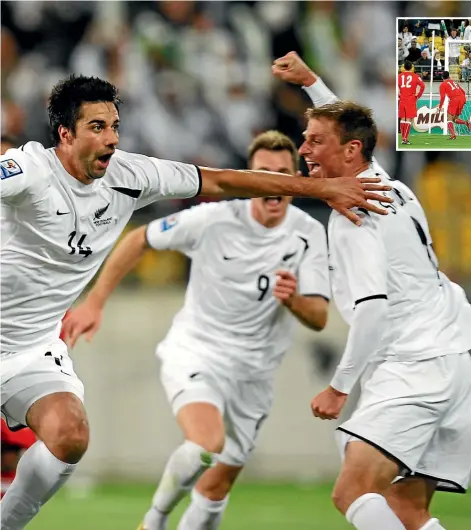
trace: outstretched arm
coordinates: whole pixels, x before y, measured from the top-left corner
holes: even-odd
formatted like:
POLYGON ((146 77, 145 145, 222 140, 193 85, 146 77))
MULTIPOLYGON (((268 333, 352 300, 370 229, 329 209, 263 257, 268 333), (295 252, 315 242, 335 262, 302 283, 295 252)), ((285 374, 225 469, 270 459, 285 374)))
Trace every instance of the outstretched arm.
POLYGON ((378 191, 391 189, 390 187, 375 183, 381 179, 358 179, 350 177, 331 179, 320 179, 291 176, 263 171, 213 169, 201 167, 202 189, 201 194, 206 195, 231 195, 252 197, 273 195, 288 196, 311 197, 323 200, 340 213, 357 225, 361 224, 360 218, 349 209, 358 206, 374 212, 385 215, 387 211, 368 202, 368 199, 378 201, 389 201, 382 195, 366 190, 374 190, 378 191))
POLYGON ((217 204, 213 203, 199 205, 164 218, 155 220, 131 231, 117 244, 106 261, 92 288, 83 302, 71 310, 64 322, 63 327, 64 340, 72 348, 83 333, 89 342, 101 326, 102 314, 105 304, 115 289, 121 282, 135 267, 149 248, 158 250, 173 249, 190 256, 198 245, 202 233, 207 225, 212 219, 217 218, 217 204))
MULTIPOLYGON (((384 197, 378 199, 378 195, 367 191, 372 190, 379 191, 383 189, 372 183, 376 181, 363 182, 361 190, 354 181, 363 181, 349 177, 333 179, 321 179, 298 177, 289 177, 285 175, 260 171, 215 170, 207 168, 201 168, 202 178, 202 194, 219 195, 229 194, 243 196, 254 196, 283 195, 318 198, 325 201, 334 209, 356 224, 360 225, 360 219, 350 210, 358 201, 362 202, 362 207, 375 212, 383 214, 387 212, 367 202, 368 199, 385 201, 384 197)), ((275 75, 286 81, 304 86, 315 105, 334 102, 338 98, 329 90, 319 77, 315 75, 295 52, 291 52, 284 57, 275 61, 272 70, 275 75)))
POLYGON ((272 66, 272 71, 273 75, 286 82, 302 86, 310 98, 315 107, 334 102, 339 98, 328 88, 319 76, 312 71, 296 52, 289 52, 287 55, 275 60, 272 66))
POLYGON ((62 334, 64 341, 72 349, 81 335, 84 334, 89 342, 101 326, 103 308, 110 295, 122 280, 137 264, 148 247, 145 234, 146 226, 142 226, 130 232, 120 241, 107 260, 93 287, 88 294, 84 302, 69 312, 62 325, 62 334))
POLYGON ((444 83, 441 83, 440 88, 440 101, 439 105, 437 109, 437 112, 440 112, 443 106, 445 98, 446 92, 446 87, 444 83))

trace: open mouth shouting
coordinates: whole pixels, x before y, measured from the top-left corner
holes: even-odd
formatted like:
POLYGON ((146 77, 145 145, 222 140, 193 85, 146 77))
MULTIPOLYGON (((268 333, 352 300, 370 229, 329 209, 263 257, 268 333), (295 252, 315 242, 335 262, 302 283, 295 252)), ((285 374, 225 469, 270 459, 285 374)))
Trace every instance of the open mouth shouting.
POLYGON ((97 158, 98 162, 102 169, 106 169, 108 166, 111 158, 114 153, 114 151, 110 152, 109 152, 102 155, 97 158))
POLYGON ((282 197, 280 196, 268 196, 270 197, 266 197, 263 199, 265 203, 271 205, 275 206, 280 204, 282 201, 282 197))
POLYGON ((316 174, 320 173, 321 167, 318 163, 308 159, 305 159, 308 168, 309 176, 314 177, 319 175, 316 174))

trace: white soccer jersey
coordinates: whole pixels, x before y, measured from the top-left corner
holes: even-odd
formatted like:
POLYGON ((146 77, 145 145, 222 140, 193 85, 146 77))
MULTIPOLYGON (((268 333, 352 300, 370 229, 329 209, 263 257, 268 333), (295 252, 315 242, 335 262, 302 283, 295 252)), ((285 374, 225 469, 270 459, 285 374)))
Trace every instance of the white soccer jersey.
POLYGON ((1 247, 1 314, 2 352, 21 352, 58 336, 59 325, 63 316, 93 277, 113 246, 135 210, 159 199, 177 197, 192 197, 199 192, 201 185, 199 170, 195 166, 163 160, 117 150, 111 160, 105 176, 89 185, 83 184, 66 172, 55 153, 55 149, 45 149, 40 143, 30 142, 20 149, 10 149, 1 159, 2 236, 1 247))
POLYGON ((192 259, 191 274, 183 308, 176 316, 167 337, 158 349, 160 355, 172 355, 172 350, 187 351, 189 355, 197 355, 207 359, 211 367, 223 374, 249 380, 271 375, 291 343, 294 316, 276 300, 272 293, 276 280, 276 271, 280 269, 289 270, 298 277, 298 293, 305 295, 319 295, 328 299, 330 294, 325 230, 321 224, 291 204, 284 221, 274 228, 266 228, 252 218, 249 200, 236 200, 201 205, 149 224, 147 234, 149 245, 157 249, 177 249, 192 259))
POLYGON ((380 216, 363 211, 363 224, 359 228, 348 222, 344 223, 337 212, 332 212, 328 227, 332 290, 336 304, 347 323, 351 324, 356 306, 365 301, 376 298, 388 298, 388 308, 386 333, 383 337, 381 354, 388 358, 404 361, 417 361, 447 354, 460 353, 471 348, 471 341, 462 328, 460 314, 461 309, 454 301, 457 296, 451 296, 444 287, 432 246, 429 230, 422 208, 416 198, 404 184, 389 180, 387 176, 371 169, 362 173, 359 177, 380 176, 383 182, 393 185, 393 191, 385 194, 395 199, 393 204, 380 203, 390 211, 388 216, 380 216))
POLYGON ((453 42, 460 39, 457 35, 454 39, 451 35, 447 39, 447 46, 449 46, 449 57, 452 58, 458 58, 460 57, 461 49, 461 43, 457 43, 453 42))

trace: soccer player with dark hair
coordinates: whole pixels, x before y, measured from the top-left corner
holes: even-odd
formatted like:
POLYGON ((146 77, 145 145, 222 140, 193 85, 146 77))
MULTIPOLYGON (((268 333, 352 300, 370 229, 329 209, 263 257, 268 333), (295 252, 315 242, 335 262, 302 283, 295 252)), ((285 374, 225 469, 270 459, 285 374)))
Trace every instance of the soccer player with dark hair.
POLYGON ((443 79, 442 83, 440 85, 440 102, 436 112, 440 113, 444 104, 446 95, 449 99, 447 111, 447 126, 450 133, 450 140, 456 140, 456 133, 454 123, 459 124, 466 125, 469 131, 471 131, 471 120, 466 121, 458 117, 462 113, 466 103, 466 94, 463 88, 455 81, 451 79, 448 71, 444 71, 442 75, 443 79))
POLYGON ((333 503, 352 525, 359 530, 396 530, 411 528, 423 530, 444 530, 437 519, 431 517, 429 508, 434 492, 441 489, 461 493, 467 490, 471 473, 471 358, 468 351, 471 347, 471 335, 468 324, 471 308, 461 288, 447 279, 439 270, 426 217, 418 200, 407 186, 390 178, 371 156, 376 142, 376 126, 369 109, 347 102, 341 102, 294 52, 274 62, 273 73, 282 79, 303 86, 316 107, 307 113, 308 120, 304 142, 299 150, 309 167, 317 166, 316 176, 336 179, 343 175, 377 175, 393 186, 392 191, 384 194, 395 201, 387 206, 393 214, 385 218, 359 210, 365 222, 358 230, 352 230, 335 211, 331 213, 328 230, 332 290, 337 307, 350 328, 344 354, 329 387, 317 395, 311 402, 312 414, 322 419, 337 419, 356 381, 361 380, 361 397, 352 417, 338 427, 339 441, 343 456, 343 464, 333 492, 333 503), (397 476, 403 479, 393 484, 397 476))
POLYGON ((364 188, 380 190, 389 189, 376 178, 360 182, 352 178, 322 182, 316 180, 261 171, 241 171, 212 169, 130 153, 118 150, 120 101, 116 87, 100 78, 71 76, 53 87, 48 108, 54 147, 46 150, 40 143, 30 142, 18 149, 10 149, 1 158, 2 244, 1 255, 2 411, 10 426, 30 426, 39 440, 24 453, 19 463, 15 479, 2 501, 2 530, 21 530, 72 474, 87 448, 89 440, 88 422, 83 405, 83 384, 75 373, 65 343, 59 339, 61 319, 96 273, 136 209, 165 198, 190 198, 201 193, 205 195, 274 196, 297 195, 324 199, 354 222, 359 222, 358 215, 348 209, 358 205, 382 213, 388 212, 366 200, 382 198, 379 194, 366 192, 364 188))
POLYGON ((417 116, 417 102, 425 90, 425 85, 419 75, 413 72, 413 64, 407 60, 404 63, 404 71, 398 75, 399 101, 399 108, 400 128, 402 139, 402 144, 410 145, 408 139, 412 123, 412 119, 417 116))

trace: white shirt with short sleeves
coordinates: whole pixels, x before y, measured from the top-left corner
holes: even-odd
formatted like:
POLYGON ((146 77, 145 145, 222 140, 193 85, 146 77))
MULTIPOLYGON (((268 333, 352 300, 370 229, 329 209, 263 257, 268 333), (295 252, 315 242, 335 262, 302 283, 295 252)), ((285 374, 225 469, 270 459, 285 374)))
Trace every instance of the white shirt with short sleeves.
POLYGON ((1 325, 2 354, 25 351, 58 337, 61 319, 96 273, 113 246, 135 210, 159 199, 194 196, 202 189, 199 169, 192 165, 167 161, 117 150, 111 160, 105 176, 88 185, 83 184, 66 172, 56 155, 55 148, 46 149, 39 143, 31 142, 19 149, 10 149, 1 158, 2 239, 1 244, 1 296, 2 302, 1 325))
POLYGON ((159 249, 177 249, 192 259, 191 273, 183 308, 176 316, 167 337, 158 347, 158 354, 163 358, 174 350, 207 360, 212 369, 226 376, 249 380, 271 377, 292 340, 294 317, 272 294, 276 279, 276 271, 280 269, 289 270, 297 277, 299 294, 330 297, 325 230, 321 224, 291 204, 281 225, 267 229, 251 216, 249 199, 199 205, 167 218, 154 221, 148 225, 147 235, 150 246, 159 249))
POLYGON ((351 323, 355 309, 359 304, 375 298, 388 298, 388 321, 382 342, 381 355, 392 360, 407 361, 417 361, 449 354, 457 354, 471 348, 471 341, 462 328, 460 313, 463 308, 454 303, 453 287, 445 283, 438 271, 438 263, 431 244, 430 234, 422 208, 416 198, 404 184, 391 180, 375 168, 361 173, 360 177, 379 176, 394 189, 385 194, 394 198, 393 204, 381 203, 390 212, 386 217, 359 211, 363 217, 361 227, 357 227, 334 211, 331 215, 328 228, 332 290, 336 304, 347 323, 351 323))
POLYGON ((449 48, 449 57, 452 58, 458 58, 460 57, 461 49, 461 43, 457 43, 454 41, 459 40, 460 40, 458 35, 454 38, 450 35, 446 40, 446 44, 449 48))

